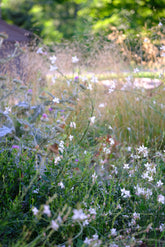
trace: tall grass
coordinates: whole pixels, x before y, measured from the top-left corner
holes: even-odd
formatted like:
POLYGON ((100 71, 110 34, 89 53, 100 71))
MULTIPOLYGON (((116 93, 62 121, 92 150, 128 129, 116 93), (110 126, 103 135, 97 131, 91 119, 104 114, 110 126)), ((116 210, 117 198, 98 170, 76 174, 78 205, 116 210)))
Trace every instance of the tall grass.
MULTIPOLYGON (((114 41, 101 40, 90 40, 85 43, 65 44, 54 47, 52 52, 46 46, 27 53, 22 59, 23 70, 21 74, 17 74, 18 70, 7 70, 8 66, 0 78, 0 186, 0 246, 112 246, 165 246, 165 224, 164 220, 165 198, 165 171, 164 167, 165 155, 164 149, 165 141, 164 131, 165 121, 165 91, 163 70, 164 62, 161 51, 158 57, 151 56, 151 44, 148 49, 150 56, 140 52, 144 44, 138 45, 137 55, 144 54, 139 61, 135 60, 135 46, 130 50, 122 38, 118 43, 117 35, 114 41), (148 72, 152 81, 147 81, 148 89, 143 83, 137 84, 136 77, 144 77, 148 72), (155 75, 150 65, 161 61, 161 63, 155 75), (145 68, 149 71, 143 72, 142 67, 145 56, 145 68), (154 78, 159 78, 158 84, 154 85, 154 78)), ((163 35, 159 40, 153 43, 153 54, 156 50, 155 45, 162 49, 163 35)))

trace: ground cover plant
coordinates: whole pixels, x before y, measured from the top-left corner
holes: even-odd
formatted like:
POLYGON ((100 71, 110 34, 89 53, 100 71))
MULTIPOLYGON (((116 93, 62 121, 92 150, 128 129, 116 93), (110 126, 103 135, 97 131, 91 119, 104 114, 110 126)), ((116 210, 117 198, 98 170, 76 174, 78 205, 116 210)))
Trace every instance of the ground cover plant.
POLYGON ((33 66, 26 66, 27 73, 22 73, 22 78, 18 78, 18 74, 14 71, 0 75, 0 200, 0 246, 108 246, 112 247, 123 246, 165 246, 165 147, 165 115, 164 54, 164 38, 159 41, 159 56, 152 63, 158 71, 150 71, 151 61, 147 71, 142 71, 142 63, 138 64, 136 60, 132 61, 126 60, 120 49, 124 47, 110 44, 109 49, 106 41, 101 51, 98 42, 95 51, 91 49, 93 61, 85 51, 85 46, 74 44, 74 48, 59 47, 50 52, 48 48, 43 46, 38 47, 35 52, 26 54, 33 57, 33 66), (151 77, 147 88, 136 80, 141 77, 151 77), (110 69, 110 73, 105 73, 102 63, 106 58, 106 53, 108 58, 106 71, 110 69), (109 56, 115 46, 115 59, 109 56), (124 67, 129 65, 129 71, 123 73, 124 67))

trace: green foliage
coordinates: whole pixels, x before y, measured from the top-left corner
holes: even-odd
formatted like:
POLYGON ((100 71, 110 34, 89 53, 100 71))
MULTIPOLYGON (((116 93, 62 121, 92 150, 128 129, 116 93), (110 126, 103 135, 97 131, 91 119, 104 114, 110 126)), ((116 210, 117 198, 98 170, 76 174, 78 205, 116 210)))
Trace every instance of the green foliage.
POLYGON ((76 0, 54 0, 48 2, 44 0, 26 1, 2 0, 2 14, 3 18, 20 26, 39 34, 45 41, 45 43, 60 42, 64 39, 71 39, 76 35, 81 36, 86 33, 86 34, 91 32, 96 33, 101 33, 105 36, 111 32, 111 28, 114 26, 123 31, 127 34, 131 33, 139 33, 144 26, 150 28, 162 21, 165 15, 165 4, 163 0, 158 0, 154 1, 150 0, 147 1, 143 0, 140 1, 136 0, 117 0, 113 1, 109 0, 92 0, 88 1, 76 0))

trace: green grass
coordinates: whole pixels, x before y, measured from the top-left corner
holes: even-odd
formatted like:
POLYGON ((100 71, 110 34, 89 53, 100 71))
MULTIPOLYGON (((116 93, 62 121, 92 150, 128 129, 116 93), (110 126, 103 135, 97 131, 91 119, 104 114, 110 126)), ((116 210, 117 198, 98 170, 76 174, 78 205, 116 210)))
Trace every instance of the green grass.
POLYGON ((73 65, 73 75, 58 76, 55 84, 51 84, 51 75, 45 88, 37 86, 40 82, 40 74, 36 76, 35 80, 25 86, 23 82, 7 78, 6 85, 0 77, 1 89, 0 94, 1 106, 0 132, 3 136, 3 131, 13 129, 10 135, 6 134, 0 141, 0 246, 8 247, 69 246, 73 247, 100 246, 114 247, 135 246, 165 246, 165 134, 164 130, 165 122, 165 101, 164 78, 160 78, 162 84, 154 89, 134 88, 132 84, 126 84, 126 76, 138 77, 159 78, 159 73, 140 72, 136 73, 107 74, 95 73, 99 80, 115 79, 111 89, 98 83, 92 83, 90 73, 84 83, 81 77, 74 79, 77 65, 73 65), (15 94, 10 94, 12 89, 15 94), (70 79, 70 86, 67 80, 70 79))

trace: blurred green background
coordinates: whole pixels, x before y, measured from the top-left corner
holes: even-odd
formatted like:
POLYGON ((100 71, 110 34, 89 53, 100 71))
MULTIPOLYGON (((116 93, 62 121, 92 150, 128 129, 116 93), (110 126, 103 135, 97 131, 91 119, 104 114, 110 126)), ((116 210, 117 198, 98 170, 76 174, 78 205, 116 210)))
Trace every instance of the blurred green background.
POLYGON ((76 38, 83 38, 90 34, 108 35, 112 31, 112 27, 116 27, 126 35, 131 35, 139 33, 160 23, 165 24, 165 0, 16 0, 1 0, 1 7, 2 19, 9 23, 14 24, 31 31, 40 36, 43 40, 45 44, 50 44, 56 42, 61 42, 64 40, 72 40, 76 38))

